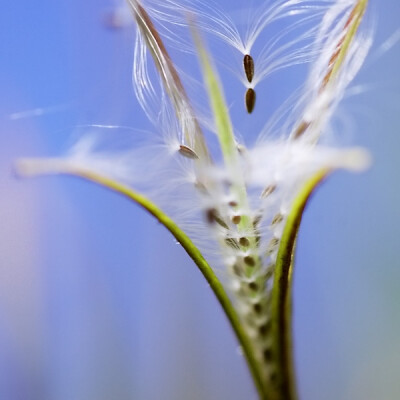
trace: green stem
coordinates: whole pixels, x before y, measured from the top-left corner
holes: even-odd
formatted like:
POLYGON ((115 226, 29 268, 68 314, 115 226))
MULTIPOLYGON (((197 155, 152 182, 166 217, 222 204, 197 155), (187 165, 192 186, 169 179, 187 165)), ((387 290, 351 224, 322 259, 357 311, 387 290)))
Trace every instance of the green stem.
POLYGON ((311 195, 315 189, 328 174, 330 170, 322 170, 309 180, 304 186, 295 201, 286 223, 278 253, 276 263, 272 293, 271 328, 273 352, 275 363, 275 384, 270 398, 277 400, 293 400, 297 399, 294 368, 294 363, 292 351, 292 329, 291 325, 292 313, 293 273, 294 259, 296 240, 303 213, 306 205, 311 195))
POLYGON ((57 172, 61 173, 76 176, 96 183, 122 195, 135 202, 157 219, 160 223, 166 227, 169 231, 182 246, 197 266, 204 277, 210 286, 226 315, 242 348, 244 354, 255 385, 261 399, 267 399, 260 366, 256 359, 251 341, 248 336, 235 309, 222 284, 212 269, 199 250, 190 239, 177 225, 172 219, 146 197, 126 186, 101 175, 95 173, 91 171, 79 168, 71 168, 57 172))

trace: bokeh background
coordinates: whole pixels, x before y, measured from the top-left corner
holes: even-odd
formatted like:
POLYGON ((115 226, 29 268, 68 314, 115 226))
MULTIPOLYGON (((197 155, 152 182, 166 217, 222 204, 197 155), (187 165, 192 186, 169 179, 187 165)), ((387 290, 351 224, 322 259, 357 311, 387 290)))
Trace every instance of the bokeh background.
MULTIPOLYGON (((252 383, 231 328, 203 278, 163 227, 126 200, 97 186, 66 177, 49 177, 30 180, 18 180, 13 173, 13 162, 20 157, 59 155, 72 143, 78 127, 88 124, 113 124, 146 129, 150 127, 135 99, 131 83, 134 26, 123 23, 123 29, 109 29, 107 21, 118 3, 108 0, 20 1, 2 3, 0 18, 0 384, 0 400, 138 400, 257 399, 252 383)), ((345 99, 347 128, 343 143, 365 146, 374 156, 373 168, 359 176, 338 172, 314 196, 306 212, 299 239, 295 283, 295 349, 300 398, 309 400, 366 399, 394 400, 400 398, 400 267, 399 263, 400 207, 399 151, 400 143, 400 44, 393 44, 399 28, 400 3, 396 0, 370 1, 376 27, 375 42, 371 54, 352 87, 360 94, 345 99)), ((271 107, 281 99, 272 85, 267 99, 271 107)), ((252 117, 264 119, 261 105, 252 117)), ((229 0, 219 0, 221 7, 231 7, 229 0)))

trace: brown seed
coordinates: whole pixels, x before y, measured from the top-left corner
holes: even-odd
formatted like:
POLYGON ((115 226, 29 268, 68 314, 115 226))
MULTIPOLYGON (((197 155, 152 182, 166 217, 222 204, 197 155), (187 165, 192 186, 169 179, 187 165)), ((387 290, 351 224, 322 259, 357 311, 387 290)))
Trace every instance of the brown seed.
POLYGON ((251 244, 250 243, 249 239, 245 237, 241 237, 239 240, 240 245, 243 246, 247 247, 251 244))
POLYGON ((206 218, 209 224, 217 223, 221 226, 226 229, 228 229, 228 225, 224 222, 222 218, 219 214, 217 210, 212 208, 213 209, 210 209, 206 210, 206 218))
POLYGON ((234 264, 232 268, 232 272, 233 271, 235 275, 240 276, 238 277, 242 276, 242 271, 240 265, 236 264, 234 264))
POLYGON ((261 314, 262 310, 262 305, 259 303, 254 303, 253 305, 253 309, 256 314, 261 314))
POLYGON ((238 225, 241 221, 241 217, 240 215, 236 215, 232 217, 232 222, 236 225, 238 225))
POLYGON ((260 214, 258 215, 256 215, 253 220, 253 227, 256 228, 257 228, 257 227, 260 222, 262 218, 262 215, 260 214))
POLYGON ((248 284, 250 290, 255 291, 257 291, 259 288, 258 284, 255 282, 249 282, 249 286, 248 284))
POLYGON ((309 127, 311 124, 310 122, 302 121, 294 133, 294 139, 297 139, 302 136, 309 127))
POLYGON ((245 264, 251 267, 254 267, 256 263, 255 259, 253 258, 255 257, 249 256, 245 256, 243 260, 244 260, 245 264))
POLYGON ((179 152, 182 155, 188 158, 193 159, 198 159, 198 157, 196 153, 192 149, 187 146, 183 145, 180 145, 179 152))
POLYGON ((271 194, 276 190, 276 185, 270 185, 265 188, 261 194, 261 198, 265 198, 269 196, 271 194))
POLYGON ((254 108, 256 99, 256 94, 254 90, 255 89, 250 88, 248 89, 247 90, 245 96, 245 101, 246 109, 249 114, 251 114, 254 108))
POLYGON ((251 83, 254 75, 254 61, 252 57, 248 54, 247 53, 244 57, 243 62, 244 70, 247 78, 249 83, 251 83))

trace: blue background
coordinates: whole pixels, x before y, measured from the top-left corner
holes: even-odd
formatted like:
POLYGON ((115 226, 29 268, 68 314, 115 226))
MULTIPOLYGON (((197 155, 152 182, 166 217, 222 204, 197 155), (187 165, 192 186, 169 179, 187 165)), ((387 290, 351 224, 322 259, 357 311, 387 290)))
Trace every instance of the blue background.
MULTIPOLYGON (((134 27, 114 31, 106 28, 103 19, 115 4, 111 0, 29 1, 3 2, 0 22, 0 399, 10 400, 209 399, 256 399, 256 394, 233 333, 209 288, 181 248, 154 220, 126 200, 97 186, 66 177, 50 177, 20 181, 13 176, 12 165, 18 157, 62 154, 72 142, 74 127, 86 124, 107 124, 150 127, 134 98, 131 80, 134 27)), ((394 400, 400 397, 400 286, 399 243, 400 229, 399 131, 400 123, 400 48, 398 44, 383 55, 380 47, 399 27, 400 6, 398 0, 370 1, 377 24, 374 47, 354 86, 361 85, 363 93, 345 100, 354 127, 343 141, 367 147, 373 155, 374 166, 361 176, 338 172, 321 188, 306 211, 298 243, 294 319, 296 362, 301 399, 371 399, 394 400)), ((254 118, 264 118, 256 108, 254 118)), ((271 94, 270 103, 278 100, 271 94)))

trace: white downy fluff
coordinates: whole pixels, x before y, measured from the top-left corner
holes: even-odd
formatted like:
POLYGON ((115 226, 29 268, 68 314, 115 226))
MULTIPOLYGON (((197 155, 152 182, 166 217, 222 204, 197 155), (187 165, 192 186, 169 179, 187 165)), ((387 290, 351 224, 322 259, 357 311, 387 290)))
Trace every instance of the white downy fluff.
POLYGON ((152 144, 111 149, 99 139, 99 128, 92 128, 64 157, 39 160, 22 160, 18 167, 22 174, 39 174, 90 170, 127 184, 144 193, 172 217, 189 235, 233 289, 235 300, 249 332, 259 345, 260 353, 269 345, 266 333, 268 321, 269 292, 277 252, 285 221, 295 197, 306 181, 322 169, 344 168, 355 171, 363 170, 369 163, 368 153, 359 148, 342 150, 321 146, 318 142, 346 88, 360 68, 371 44, 371 31, 363 30, 354 35, 338 68, 331 65, 354 23, 354 12, 361 2, 357 0, 327 0, 311 1, 289 0, 265 1, 261 7, 249 13, 251 24, 242 34, 227 13, 219 9, 214 3, 194 0, 127 0, 138 24, 133 71, 133 79, 136 95, 144 111, 158 131, 152 144), (205 145, 216 140, 212 133, 216 129, 207 114, 197 112, 199 101, 188 96, 182 86, 187 81, 160 45, 158 34, 166 44, 186 52, 196 53, 188 38, 188 15, 193 16, 197 27, 206 35, 212 35, 243 55, 250 54, 263 31, 278 21, 289 19, 291 25, 265 43, 254 58, 256 69, 251 83, 241 69, 238 74, 245 87, 253 87, 276 70, 299 63, 311 62, 309 77, 300 94, 291 99, 263 130, 256 144, 247 148, 245 143, 237 143, 238 151, 231 164, 210 160, 218 157, 205 145), (303 27, 302 34, 285 42, 286 36, 303 27), (149 58, 149 50, 154 56, 156 67, 149 58), (277 132, 282 132, 277 139, 270 140, 277 132), (155 79, 154 69, 160 73, 155 79), (335 75, 328 75, 334 68, 335 75))

